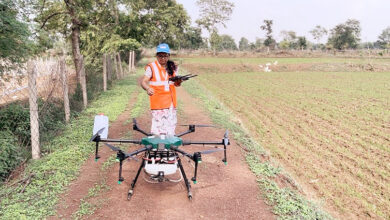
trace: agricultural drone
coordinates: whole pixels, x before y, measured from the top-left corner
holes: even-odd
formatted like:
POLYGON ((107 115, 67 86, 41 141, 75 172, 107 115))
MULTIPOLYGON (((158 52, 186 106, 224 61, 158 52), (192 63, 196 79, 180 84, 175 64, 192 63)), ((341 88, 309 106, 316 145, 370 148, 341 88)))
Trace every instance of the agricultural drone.
POLYGON ((126 198, 130 200, 134 192, 134 188, 141 171, 143 168, 147 178, 144 179, 148 182, 160 183, 165 181, 176 182, 180 182, 183 178, 187 189, 189 199, 192 200, 191 186, 184 171, 181 160, 181 156, 189 158, 189 160, 194 162, 194 175, 191 179, 195 185, 197 181, 198 164, 202 162, 202 155, 220 151, 224 151, 224 156, 222 160, 227 165, 226 148, 230 144, 228 136, 228 131, 226 131, 221 141, 184 141, 181 137, 187 134, 194 132, 196 127, 215 127, 211 125, 183 125, 188 126, 188 130, 175 136, 155 135, 150 134, 139 128, 135 119, 133 119, 133 130, 140 132, 146 136, 140 140, 118 139, 108 139, 108 117, 103 115, 97 115, 94 122, 93 135, 90 140, 96 142, 95 162, 99 159, 98 151, 100 142, 104 142, 107 147, 117 152, 116 160, 119 161, 119 175, 118 184, 125 180, 122 175, 122 165, 124 160, 129 159, 138 160, 135 155, 143 153, 143 157, 136 175, 132 182, 126 198), (178 148, 187 145, 214 145, 214 149, 190 153, 178 148), (139 149, 128 153, 108 143, 129 143, 143 146, 139 149), (181 177, 177 179, 170 178, 179 171, 181 177), (224 148, 217 148, 215 145, 220 145, 224 148))

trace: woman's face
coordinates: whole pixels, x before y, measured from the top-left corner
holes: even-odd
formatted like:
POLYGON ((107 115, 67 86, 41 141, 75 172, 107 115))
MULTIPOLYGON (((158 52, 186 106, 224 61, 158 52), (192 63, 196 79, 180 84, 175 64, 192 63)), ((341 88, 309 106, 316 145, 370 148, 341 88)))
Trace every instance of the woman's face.
POLYGON ((157 59, 160 64, 160 65, 165 66, 170 56, 169 54, 165 53, 157 53, 157 59))

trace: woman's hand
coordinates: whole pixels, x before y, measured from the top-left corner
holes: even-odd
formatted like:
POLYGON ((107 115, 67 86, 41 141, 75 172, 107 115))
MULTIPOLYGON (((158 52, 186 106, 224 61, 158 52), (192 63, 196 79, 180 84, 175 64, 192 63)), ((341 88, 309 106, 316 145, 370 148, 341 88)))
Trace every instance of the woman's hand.
POLYGON ((174 84, 176 87, 181 86, 181 83, 184 82, 180 79, 181 80, 176 80, 174 83, 174 84))
POLYGON ((154 89, 149 87, 146 89, 147 94, 150 96, 152 96, 154 93, 154 89))

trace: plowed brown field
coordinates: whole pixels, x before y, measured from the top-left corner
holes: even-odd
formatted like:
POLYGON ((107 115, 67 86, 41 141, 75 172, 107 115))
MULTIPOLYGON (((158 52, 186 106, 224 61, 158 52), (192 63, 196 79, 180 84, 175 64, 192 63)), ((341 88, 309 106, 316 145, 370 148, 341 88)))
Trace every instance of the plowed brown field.
MULTIPOLYGON (((204 62, 196 63, 196 59, 192 59, 187 66, 184 61, 183 67, 200 76, 196 79, 233 111, 245 124, 259 143, 272 154, 299 183, 309 195, 325 202, 326 206, 337 217, 344 219, 363 219, 367 218, 390 219, 390 72, 355 72, 364 71, 352 68, 336 72, 314 71, 301 72, 298 68, 292 72, 263 72, 243 63, 237 63, 237 68, 232 68, 232 62, 226 66, 221 63, 217 65, 204 62), (240 65, 243 69, 239 70, 240 65)), ((316 65, 310 64, 311 69, 316 65)))

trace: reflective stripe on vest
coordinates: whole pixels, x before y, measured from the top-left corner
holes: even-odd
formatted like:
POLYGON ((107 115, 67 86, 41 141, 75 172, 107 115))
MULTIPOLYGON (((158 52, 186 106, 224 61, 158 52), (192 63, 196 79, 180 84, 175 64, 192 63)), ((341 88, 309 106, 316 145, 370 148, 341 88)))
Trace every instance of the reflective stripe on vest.
MULTIPOLYGON (((152 76, 149 82, 150 87, 154 89, 155 93, 151 96, 149 96, 150 100, 150 105, 152 110, 161 109, 165 109, 170 107, 172 103, 175 108, 177 103, 176 98, 176 90, 173 82, 169 81, 169 76, 165 69, 156 61, 147 65, 145 69, 149 66, 152 71, 152 76), (164 90, 168 85, 169 91, 164 90)), ((175 71, 172 75, 175 76, 175 71)))

